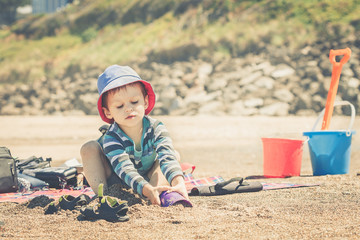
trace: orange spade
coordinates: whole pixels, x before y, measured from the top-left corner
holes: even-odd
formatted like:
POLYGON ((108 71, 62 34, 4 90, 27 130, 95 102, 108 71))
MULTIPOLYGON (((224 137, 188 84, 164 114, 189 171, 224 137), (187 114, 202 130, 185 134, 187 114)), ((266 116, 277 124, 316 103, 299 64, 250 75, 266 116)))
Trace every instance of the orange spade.
POLYGON ((348 61, 351 55, 351 51, 349 47, 344 49, 332 50, 333 49, 330 50, 329 59, 333 66, 332 70, 332 74, 331 81, 326 103, 324 116, 321 130, 328 130, 329 128, 330 122, 333 112, 335 98, 337 93, 340 76, 342 70, 342 66, 348 61), (338 62, 336 60, 336 56, 340 56, 338 55, 343 55, 342 59, 338 62))

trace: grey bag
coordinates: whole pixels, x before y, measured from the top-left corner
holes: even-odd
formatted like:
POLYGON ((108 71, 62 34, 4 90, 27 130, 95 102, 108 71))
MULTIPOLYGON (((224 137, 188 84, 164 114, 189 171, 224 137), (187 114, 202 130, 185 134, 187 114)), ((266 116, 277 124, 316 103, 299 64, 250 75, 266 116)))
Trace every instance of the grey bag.
POLYGON ((16 192, 18 189, 18 183, 16 165, 16 161, 11 155, 10 150, 6 147, 0 147, 0 193, 16 192))

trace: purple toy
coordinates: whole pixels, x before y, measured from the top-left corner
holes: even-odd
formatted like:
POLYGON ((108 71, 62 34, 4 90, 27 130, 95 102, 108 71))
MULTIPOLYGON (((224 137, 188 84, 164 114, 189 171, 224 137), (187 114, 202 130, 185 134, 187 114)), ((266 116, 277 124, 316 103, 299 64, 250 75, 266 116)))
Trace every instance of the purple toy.
POLYGON ((193 206, 191 202, 186 199, 179 193, 174 191, 172 192, 167 192, 165 191, 160 194, 161 207, 166 207, 174 205, 181 204, 185 207, 191 207, 193 206))

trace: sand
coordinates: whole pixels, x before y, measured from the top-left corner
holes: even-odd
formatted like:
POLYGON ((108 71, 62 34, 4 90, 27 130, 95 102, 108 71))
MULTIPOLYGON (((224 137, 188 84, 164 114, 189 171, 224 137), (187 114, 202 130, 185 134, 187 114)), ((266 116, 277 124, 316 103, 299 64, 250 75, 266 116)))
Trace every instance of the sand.
MULTIPOLYGON (((308 146, 304 144, 301 172, 299 177, 247 180, 274 183, 293 183, 304 184, 315 183, 320 185, 315 187, 295 188, 207 197, 192 196, 193 209, 176 206, 166 208, 150 205, 145 201, 129 202, 129 221, 114 223, 103 220, 93 221, 85 221, 78 211, 61 211, 54 215, 44 215, 46 199, 21 204, 11 203, 0 203, 0 239, 330 239, 360 239, 360 163, 360 151, 359 136, 354 134, 352 144, 350 170, 348 174, 338 175, 313 176, 308 146)), ((182 161, 191 163, 196 166, 194 177, 199 178, 219 175, 226 179, 233 177, 243 177, 263 174, 263 162, 262 137, 280 137, 301 139, 303 131, 310 131, 317 117, 246 117, 214 116, 180 117, 158 116, 166 125, 174 141, 174 145, 182 157, 182 161)), ((79 151, 82 144, 88 140, 96 138, 101 134, 96 129, 103 124, 97 116, 79 117, 41 116, 31 117, 26 116, 12 117, 1 116, 0 121, 0 146, 8 146, 14 157, 25 158, 33 155, 53 158, 53 166, 60 165, 67 160, 75 158, 81 161, 79 151)), ((349 117, 334 117, 331 125, 334 130, 347 128, 349 117)), ((355 121, 354 130, 360 131, 360 122, 358 117, 355 121)))

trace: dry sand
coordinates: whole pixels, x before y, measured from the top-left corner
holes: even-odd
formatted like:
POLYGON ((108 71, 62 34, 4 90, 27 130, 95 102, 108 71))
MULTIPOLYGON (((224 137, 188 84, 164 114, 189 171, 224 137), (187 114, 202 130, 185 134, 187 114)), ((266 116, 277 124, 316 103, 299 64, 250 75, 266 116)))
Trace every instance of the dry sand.
MULTIPOLYGON (((128 222, 111 223, 104 220, 92 221, 82 221, 77 211, 62 211, 54 215, 44 215, 44 208, 33 202, 23 204, 7 203, 0 203, 0 239, 324 239, 328 238, 343 239, 360 239, 360 175, 360 152, 359 135, 353 135, 350 172, 344 175, 312 176, 311 162, 307 145, 304 146, 303 159, 300 177, 255 180, 250 181, 308 184, 317 182, 321 186, 314 187, 286 189, 208 197, 191 197, 194 208, 185 208, 181 206, 166 208, 140 203, 130 205, 128 222)), ((316 117, 217 117, 213 116, 189 117, 159 117, 166 125, 173 137, 175 146, 182 156, 182 161, 197 165, 194 174, 196 178, 220 175, 226 179, 238 176, 263 175, 263 157, 261 137, 287 137, 302 138, 302 132, 311 130, 316 117)), ((103 124, 98 117, 25 117, 0 117, 0 146, 6 146, 11 150, 14 157, 25 158, 33 155, 53 158, 53 165, 59 165, 68 159, 77 158, 80 162, 79 149, 83 143, 99 136, 97 128, 103 124)), ((332 129, 345 129, 350 119, 344 117, 334 117, 332 121, 332 129)), ((360 119, 356 118, 354 128, 360 135, 360 119)))

